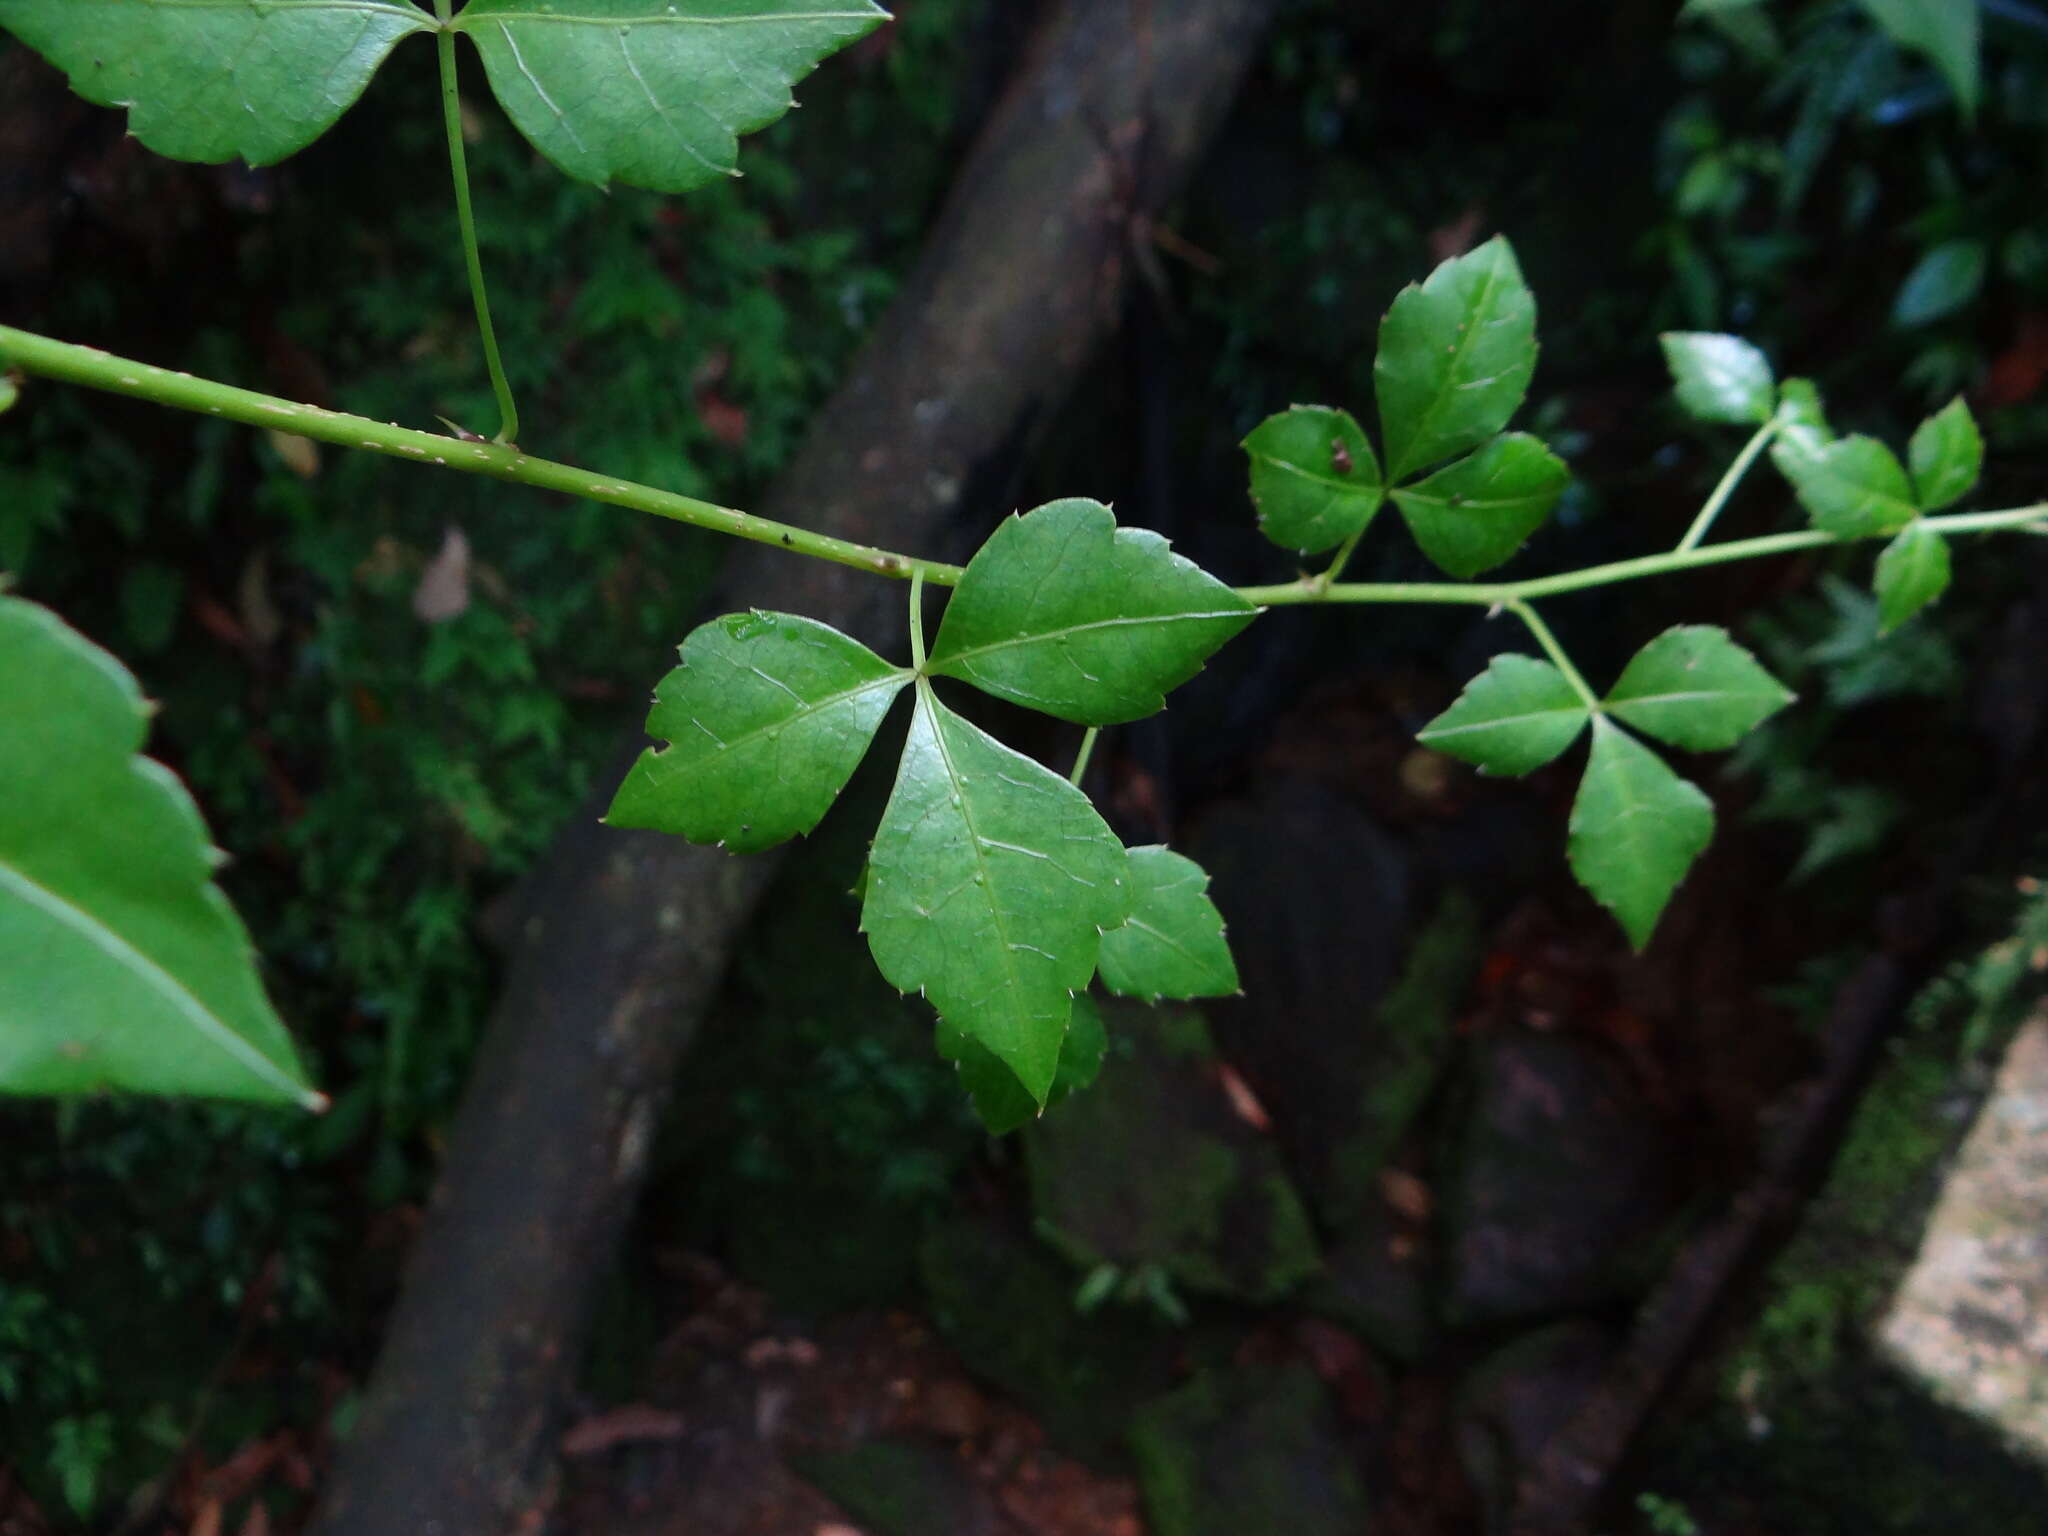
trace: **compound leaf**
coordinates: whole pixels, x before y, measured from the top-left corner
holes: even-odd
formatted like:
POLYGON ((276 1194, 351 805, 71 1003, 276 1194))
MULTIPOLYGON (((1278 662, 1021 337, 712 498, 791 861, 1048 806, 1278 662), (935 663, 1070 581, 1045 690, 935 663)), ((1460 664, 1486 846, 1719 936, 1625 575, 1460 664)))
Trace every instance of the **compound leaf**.
POLYGON ((1908 459, 1920 508, 1924 511, 1936 511, 1957 501, 1975 485, 1982 466, 1983 440, 1967 404, 1959 395, 1940 411, 1924 420, 1910 439, 1908 459))
POLYGON ((1138 719, 1162 709, 1165 694, 1197 672, 1205 658, 1256 617, 1256 607, 1170 549, 1166 539, 1148 530, 1118 528, 1107 506, 1074 497, 1005 520, 974 556, 949 602, 931 651, 929 671, 962 679, 994 695, 1080 724, 1105 725, 1138 719))
POLYGON ((1949 584, 1951 573, 1950 551, 1945 537, 1921 519, 1908 524, 1883 550, 1876 563, 1875 586, 1882 621, 1880 633, 1889 633, 1940 597, 1949 584))
POLYGON ((210 875, 217 859, 191 795, 167 768, 138 755, 150 710, 129 672, 37 604, 0 598, 0 903, 0 1092, 78 1094, 110 1089, 209 1096, 319 1107, 281 1022, 264 996, 246 930, 210 875))
POLYGON ((1769 420, 1776 400, 1772 370, 1762 351, 1736 335, 1672 332, 1659 337, 1680 404, 1692 417, 1707 421, 1757 425, 1769 420))
MULTIPOLYGON (((957 1033, 941 1022, 936 1031, 937 1048, 941 1057, 955 1062, 979 1120, 990 1134, 1001 1136, 1025 1126, 1042 1111, 1011 1069, 977 1041, 957 1033)), ((1094 1083, 1107 1050, 1107 1032, 1099 1009, 1086 993, 1076 995, 1067 1031, 1061 1042, 1058 1066, 1045 1103, 1047 1108, 1094 1083)))
POLYGON ((1861 0, 1862 7, 1898 45, 1925 53, 1948 82, 1966 117, 1973 116, 1979 93, 1979 0, 1861 0))
POLYGON ((1629 725, 1685 750, 1713 751, 1730 749, 1756 726, 1795 697, 1721 628, 1707 625, 1683 625, 1668 629, 1638 650, 1605 700, 1609 710, 1629 725))
POLYGON ((815 828, 851 777, 894 697, 911 676, 839 631, 806 617, 756 611, 725 616, 696 628, 681 646, 681 662, 657 687, 647 732, 671 745, 644 750, 621 785, 605 819, 612 825, 657 830, 747 853, 765 848, 815 828))
POLYGON ((1243 441, 1251 462, 1251 495, 1258 510, 1260 531, 1276 544, 1307 555, 1327 550, 1363 531, 1383 501, 1385 492, 1376 455, 1355 420, 1345 410, 1297 405, 1266 420, 1243 441))
POLYGON ((1111 992, 1152 1001, 1167 998, 1178 1000, 1231 995, 1239 990, 1239 977, 1225 937, 1222 916, 1206 893, 1209 878, 1195 861, 1156 844, 1127 851, 1135 904, 1126 924, 1103 935, 1099 959, 1100 977, 1111 992))
POLYGON ((1132 902, 1125 850, 1079 789, 953 714, 922 679, 899 773, 871 851, 861 924, 882 974, 898 989, 923 991, 950 1028, 979 1042, 1009 1066, 1037 1103, 1044 1104, 1053 1081, 1076 990, 1086 987, 1096 968, 1102 931, 1123 924, 1132 902))
POLYGON ((493 90, 516 126, 542 153, 570 175, 602 186, 612 179, 662 192, 679 193, 735 171, 738 134, 764 127, 794 106, 790 86, 824 58, 889 19, 872 0, 471 0, 452 24, 476 40, 493 90))
POLYGON ((1520 776, 1548 763, 1565 751, 1583 728, 1591 711, 1561 671, 1550 662, 1512 652, 1496 655, 1447 710, 1422 729, 1417 739, 1433 749, 1474 764, 1487 774, 1520 776))
POLYGON ((1522 402, 1536 362, 1535 305, 1507 239, 1498 236, 1473 251, 1440 264, 1423 283, 1402 289, 1381 324, 1374 374, 1390 483, 1470 448, 1501 430, 1522 402))
POLYGON ((1712 836, 1714 817, 1711 801, 1693 785, 1678 777, 1655 753, 1604 717, 1595 717, 1587 767, 1569 820, 1568 857, 1576 879, 1619 920, 1636 950, 1645 947, 1673 891, 1712 836))
POLYGON ((407 0, 0 0, 0 25, 64 70, 77 94, 101 106, 128 108, 130 132, 152 151, 177 159, 216 163, 240 157, 255 166, 282 160, 316 140, 357 98, 395 44, 410 33, 432 30, 433 21, 407 0))
POLYGON ((1912 520, 1918 512, 1906 473, 1889 447, 1860 434, 1816 445, 1811 435, 1782 435, 1771 451, 1773 460, 1785 474, 1816 527, 1843 538, 1894 531, 1912 520))
POLYGON ((1420 482, 1391 493, 1420 549, 1439 567, 1459 579, 1472 577, 1511 558, 1548 515, 1569 479, 1567 467, 1539 440, 1521 432, 1495 437, 1469 456, 1444 467, 1420 482))

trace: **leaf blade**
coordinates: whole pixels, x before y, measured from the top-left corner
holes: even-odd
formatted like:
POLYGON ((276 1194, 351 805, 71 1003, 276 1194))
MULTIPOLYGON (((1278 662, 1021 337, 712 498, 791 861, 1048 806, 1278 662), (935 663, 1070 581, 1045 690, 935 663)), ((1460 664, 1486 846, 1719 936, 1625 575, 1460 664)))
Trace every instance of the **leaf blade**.
POLYGON ((1945 538, 1922 519, 1905 527, 1880 554, 1876 566, 1874 583, 1881 614, 1880 635, 1892 632, 1942 595, 1951 579, 1950 549, 1945 538))
POLYGON ((1471 252, 1442 263, 1420 284, 1399 293, 1381 324, 1374 373, 1389 483, 1475 446, 1503 429, 1524 397, 1536 361, 1535 304, 1507 238, 1498 235, 1471 252))
POLYGON ((1699 420, 1737 424, 1759 425, 1771 419, 1776 388, 1770 364, 1761 351, 1743 338, 1719 333, 1667 332, 1659 337, 1680 406, 1699 420))
POLYGON ((1091 1086, 1098 1075, 1108 1046, 1106 1027, 1094 1000, 1085 993, 1075 996, 1068 1029, 1061 1043, 1058 1066, 1042 1110, 1011 1069, 977 1041, 953 1031, 941 1023, 934 1032, 940 1056, 955 1063, 976 1114, 989 1134, 1000 1136, 1021 1128, 1071 1094, 1091 1086))
POLYGON ((1906 473, 1889 447, 1867 436, 1855 435, 1816 445, 1812 435, 1783 435, 1772 447, 1772 458, 1790 482, 1815 527, 1842 538, 1896 531, 1919 514, 1906 473))
POLYGON ((1859 0, 1864 10, 1901 46, 1925 53, 1950 85, 1966 117, 1973 117, 1979 94, 1978 36, 1980 28, 1977 0, 1859 0))
POLYGON ((1126 923, 1103 934, 1098 963, 1102 981, 1113 993, 1153 1001, 1165 998, 1180 1000, 1231 995, 1239 990, 1238 974, 1226 940, 1221 914, 1207 895, 1208 875, 1193 861, 1162 846, 1152 845, 1127 850, 1135 903, 1126 923))
POLYGON ((1693 751, 1729 750, 1761 722, 1791 702, 1795 696, 1764 669, 1754 656, 1716 625, 1680 625, 1664 631, 1637 651, 1606 698, 1607 709, 1626 723, 1669 744, 1693 751))
POLYGON ((1144 718, 1164 706, 1164 695, 1200 670, 1205 658, 1257 617, 1256 607, 1170 549, 1164 538, 1147 530, 1117 527, 1107 506, 1076 497, 1006 519, 972 559, 949 601, 929 657, 929 671, 961 679, 989 693, 1075 723, 1098 726, 1144 718))
POLYGON ((433 30, 432 20, 405 0, 53 0, 0 0, 0 28, 12 33, 65 72, 75 93, 100 106, 128 108, 130 132, 147 147, 170 158, 214 164, 240 158, 257 167, 280 161, 316 140, 354 103, 393 47, 411 33, 433 30))
POLYGON ((1418 732, 1418 742, 1476 765, 1484 774, 1523 776, 1562 755, 1584 727, 1591 712, 1561 671, 1549 661, 1510 652, 1495 656, 1452 705, 1418 732))
POLYGON ((319 1106, 282 1023, 264 995, 246 930, 211 876, 213 856, 197 807, 174 774, 139 755, 149 711, 132 676, 112 658, 36 604, 0 595, 0 761, 0 966, 0 1093, 81 1093, 113 1088, 319 1106))
POLYGON ((1122 924, 1131 907, 1124 849, 1079 789, 952 713, 922 678, 896 784, 872 846, 861 923, 880 971, 898 989, 923 991, 953 1030, 977 1040, 1007 1064, 1041 1105, 1050 1091, 1075 992, 1084 989, 1096 969, 1101 931, 1122 924))
POLYGON ((740 13, 726 0, 506 0, 471 0, 451 24, 476 42, 494 92, 519 131, 544 155, 570 176, 602 187, 614 179, 660 192, 680 193, 735 172, 738 137, 780 118, 794 102, 789 88, 826 57, 889 19, 872 0, 754 0, 740 13))
POLYGON ((1497 435, 1467 457, 1445 466, 1420 482, 1390 492, 1419 547, 1438 566, 1458 579, 1468 579, 1511 559, 1548 516, 1569 480, 1568 468, 1541 441, 1526 433, 1497 435))
POLYGON ((1262 422, 1241 444, 1250 458, 1251 495, 1259 514, 1259 529, 1270 541, 1305 555, 1321 553, 1364 531, 1384 500, 1385 490, 1376 454, 1350 413, 1325 407, 1295 406, 1262 422))
POLYGON ((1936 511, 1954 503, 1973 489, 1981 471, 1984 447, 1982 437, 1970 409, 1960 394, 1940 411, 1922 421, 1909 442, 1908 460, 1919 505, 1923 511, 1936 511))
POLYGON ((697 627, 681 646, 681 663, 660 681, 647 732, 670 746, 645 749, 620 786, 605 819, 610 825, 667 832, 697 843, 717 843, 737 852, 756 852, 813 829, 851 778, 888 708, 911 675, 830 626, 800 616, 756 612, 726 616, 697 627))
POLYGON ((1680 778, 1655 753, 1603 717, 1595 717, 1588 765, 1570 816, 1567 853, 1576 880, 1619 920, 1635 949, 1645 948, 1672 893, 1713 835, 1713 805, 1697 787, 1680 778))

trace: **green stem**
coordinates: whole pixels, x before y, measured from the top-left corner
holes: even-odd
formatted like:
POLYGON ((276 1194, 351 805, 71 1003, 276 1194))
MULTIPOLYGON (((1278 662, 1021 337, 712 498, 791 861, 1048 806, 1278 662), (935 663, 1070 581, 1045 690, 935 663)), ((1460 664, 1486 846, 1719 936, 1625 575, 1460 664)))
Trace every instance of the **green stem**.
POLYGON ((1775 418, 1758 429, 1731 464, 1676 548, 1677 553, 1688 552, 1701 544, 1717 518, 1750 467, 1776 434, 1778 424, 1775 418))
MULTIPOLYGON (((1661 553, 1518 582, 1480 583, 1341 583, 1322 589, 1313 576, 1278 585, 1238 587, 1238 595, 1264 607, 1332 603, 1435 603, 1498 606, 1709 566, 1832 546, 1885 535, 1875 534, 1847 538, 1816 530, 1804 530, 1661 553)), ((2048 521, 2048 502, 2025 507, 1978 513, 1932 516, 1922 519, 1930 529, 1948 535, 2034 527, 2048 521)))
POLYGON ((1099 735, 1099 728, 1090 726, 1086 730, 1069 776, 1070 782, 1079 787, 1087 769, 1099 735))
POLYGON ((460 233, 484 353, 500 415, 500 427, 494 441, 502 445, 515 443, 519 427, 518 414, 502 364, 489 306, 472 207, 458 91, 455 34, 450 28, 451 0, 434 0, 440 28, 436 38, 446 130, 460 233))
POLYGON ((595 500, 892 577, 922 576, 933 584, 952 586, 962 574, 960 566, 915 559, 523 453, 515 447, 470 441, 420 431, 272 397, 0 326, 0 360, 24 372, 260 427, 595 500))
POLYGON ((911 574, 909 601, 909 635, 914 673, 923 674, 926 664, 926 652, 923 628, 923 589, 924 573, 919 569, 911 574))
POLYGON ((1330 562, 1314 579, 1325 592, 1340 577, 1362 540, 1371 520, 1343 542, 1330 562))
POLYGON ((1552 631, 1527 602, 1516 598, 1502 605, 1521 620, 1552 662, 1565 677, 1591 712, 1601 713, 1601 701, 1572 662, 1552 631))

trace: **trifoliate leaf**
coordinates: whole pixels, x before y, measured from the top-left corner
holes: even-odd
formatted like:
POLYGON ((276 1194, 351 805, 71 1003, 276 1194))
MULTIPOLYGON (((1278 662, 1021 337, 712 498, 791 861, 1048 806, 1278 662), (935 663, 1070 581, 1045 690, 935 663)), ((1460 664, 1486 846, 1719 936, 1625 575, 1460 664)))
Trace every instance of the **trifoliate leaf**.
POLYGON ((1982 467, 1983 440, 1968 406, 1959 395, 1940 411, 1922 421, 1909 443, 1909 462, 1920 509, 1934 512, 1959 500, 1975 485, 1982 467))
POLYGON ((1160 845, 1129 849, 1129 865, 1135 903, 1126 924, 1104 934, 1098 963, 1102 981, 1112 992, 1149 1001, 1165 998, 1180 1000, 1231 995, 1239 990, 1238 974, 1226 940, 1221 915, 1206 893, 1209 878, 1197 863, 1160 845))
MULTIPOLYGON (((990 1134, 1001 1136, 1027 1125, 1042 1112, 1012 1070, 978 1042, 957 1033, 941 1022, 935 1031, 939 1055, 956 1063, 979 1120, 990 1134)), ((1059 1062, 1045 1107, 1049 1109, 1071 1094, 1093 1085, 1107 1050, 1107 1032, 1099 1009, 1085 992, 1074 997, 1072 1015, 1060 1048, 1059 1062)))
POLYGON ((1105 725, 1139 719, 1164 707, 1164 695, 1197 672, 1205 658, 1255 618, 1257 608, 1171 549, 1165 539, 1151 531, 1117 527, 1110 509, 1089 499, 1061 500, 1004 521, 975 555, 949 601, 929 658, 929 672, 961 678, 999 697, 1084 725, 1105 725))
POLYGON ((1923 519, 1909 524, 1882 551, 1876 564, 1875 587, 1882 617, 1881 633, 1890 633, 1942 595, 1951 580, 1951 560, 1947 540, 1923 519))
POLYGON ((1308 555, 1330 549, 1363 530, 1383 502, 1384 488, 1376 455, 1350 413, 1325 407, 1297 406, 1267 419, 1243 441, 1251 462, 1251 495, 1258 510, 1260 531, 1277 545, 1308 555))
POLYGON ((1561 671, 1550 662, 1512 652, 1495 656, 1484 671, 1473 679, 1454 703, 1419 732, 1418 740, 1432 749, 1472 763, 1488 774, 1519 776, 1557 758, 1579 734, 1591 712, 1561 671))
POLYGON ((130 132, 152 151, 177 159, 215 163, 241 158, 258 167, 281 160, 314 142, 355 101, 393 46, 410 33, 432 30, 433 20, 404 0, 0 0, 0 30, 10 32, 65 72, 77 94, 98 105, 128 108, 130 132))
POLYGON ((1894 531, 1913 519, 1918 510, 1905 471, 1889 447, 1873 439, 1859 434, 1814 447, 1802 437, 1782 436, 1772 449, 1773 460, 1785 474, 1816 527, 1842 538, 1894 531))
POLYGON ((760 850, 815 828, 851 777, 895 695, 911 677, 848 636, 809 618, 758 611, 715 619, 694 630, 681 647, 681 663, 658 684, 646 730, 671 745, 646 750, 629 771, 605 818, 610 825, 657 830, 743 852, 760 850))
POLYGON ((1607 719, 1595 717, 1587 767, 1569 821, 1568 857, 1576 879, 1617 917, 1637 950, 1646 946, 1673 891, 1712 836, 1714 817, 1711 801, 1693 785, 1678 777, 1657 755, 1607 719))
POLYGON ((1630 661, 1605 701, 1610 712, 1635 728, 1688 751, 1729 750, 1761 722, 1793 700, 1794 696, 1721 628, 1704 624, 1672 627, 1649 642, 1630 661))
POLYGON ((1759 425, 1769 420, 1776 402, 1772 368, 1762 352, 1746 340, 1726 334, 1674 332, 1659 337, 1680 405, 1693 417, 1705 421, 1759 425))
POLYGON ((1973 116, 1979 93, 1979 0, 1861 0, 1863 8, 1899 46, 1926 53, 1951 87, 1966 118, 1973 116))
POLYGON ((113 1089, 319 1106, 282 1024, 265 997, 246 930, 211 876, 217 859, 193 799, 169 769, 137 755, 151 710, 121 664, 37 605, 0 595, 0 892, 0 1093, 81 1094, 113 1089))
POLYGON ((1009 1066, 1041 1105, 1051 1088, 1075 993, 1087 985, 1096 969, 1102 930, 1119 927, 1129 915, 1132 898, 1124 849, 1084 795, 1071 784, 955 715, 922 679, 896 783, 872 847, 861 924, 882 974, 898 989, 923 991, 953 1030, 977 1040, 1009 1066))
POLYGON ((1381 324, 1374 373, 1390 484, 1474 446, 1500 431, 1522 402, 1536 362, 1535 305, 1507 239, 1498 236, 1471 252, 1440 264, 1421 285, 1410 285, 1399 294, 1381 324))
POLYGON ((477 42, 493 90, 516 126, 541 152, 571 176, 602 186, 614 178, 635 186, 675 194, 735 171, 738 135, 766 126, 794 106, 790 86, 827 56, 889 19, 869 0, 472 0, 452 22, 477 42))
POLYGON ((1811 379, 1795 377, 1782 382, 1779 388, 1776 415, 1780 437, 1789 441, 1798 450, 1813 454, 1833 440, 1834 435, 1825 415, 1824 406, 1816 385, 1811 379))
POLYGON ((1458 579, 1470 578, 1511 558, 1547 517, 1570 477, 1567 468, 1538 438, 1516 432, 1496 437, 1467 457, 1442 468, 1425 479, 1391 493, 1420 549, 1438 566, 1458 579))

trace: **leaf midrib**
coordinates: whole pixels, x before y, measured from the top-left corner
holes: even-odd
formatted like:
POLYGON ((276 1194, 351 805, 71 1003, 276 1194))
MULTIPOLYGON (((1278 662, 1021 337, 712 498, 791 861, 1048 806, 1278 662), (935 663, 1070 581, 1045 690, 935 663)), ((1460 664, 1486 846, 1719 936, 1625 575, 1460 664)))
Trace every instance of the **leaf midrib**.
POLYGON ((929 664, 935 670, 943 670, 956 663, 1003 650, 1058 641, 1063 638, 1095 631, 1192 621, 1247 619, 1254 616, 1250 610, 1234 609, 1217 611, 1183 612, 1144 616, 1122 616, 1073 624, 990 642, 933 656, 929 664))
MULTIPOLYGON (((888 674, 813 702, 800 700, 800 707, 785 715, 752 728, 730 739, 711 738, 715 744, 714 755, 730 752, 752 743, 764 736, 790 728, 792 724, 807 721, 822 712, 879 688, 899 690, 913 675, 905 669, 896 669, 888 674)), ((680 746, 681 737, 670 736, 668 752, 680 746)), ((706 728, 693 714, 689 719, 700 731, 706 728)), ((656 752, 656 759, 667 756, 667 751, 656 752)))
MULTIPOLYGON (((448 24, 451 31, 474 31, 481 27, 506 23, 562 24, 616 28, 636 28, 646 26, 716 26, 844 20, 874 21, 879 13, 873 9, 864 10, 727 16, 659 15, 636 17, 519 11, 461 12, 448 24)), ((243 3, 243 0, 218 0, 218 3, 243 3)))
POLYGON ((1578 716, 1581 724, 1592 713, 1582 704, 1574 704, 1493 717, 1482 721, 1441 728, 1434 728, 1418 733, 1417 740, 1426 742, 1445 739, 1467 733, 1521 725, 1541 721, 1560 715, 1578 716))
POLYGON ((309 1103, 308 1093, 165 968, 93 914, 25 873, 16 864, 0 859, 0 882, 16 889, 27 902, 76 932, 173 1004, 213 1045, 298 1102, 309 1103))

